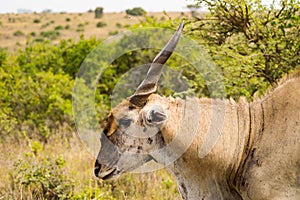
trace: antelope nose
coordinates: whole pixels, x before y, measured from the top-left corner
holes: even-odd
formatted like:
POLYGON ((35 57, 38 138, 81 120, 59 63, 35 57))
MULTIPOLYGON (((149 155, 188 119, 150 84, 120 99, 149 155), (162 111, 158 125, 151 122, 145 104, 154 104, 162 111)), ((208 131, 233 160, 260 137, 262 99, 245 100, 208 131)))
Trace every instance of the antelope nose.
POLYGON ((96 160, 94 168, 94 175, 99 178, 99 173, 101 169, 101 164, 97 161, 99 160, 96 160))
POLYGON ((94 172, 95 176, 104 180, 107 180, 115 176, 116 174, 115 175, 116 171, 116 168, 112 168, 102 164, 98 162, 98 161, 97 159, 95 163, 94 172))

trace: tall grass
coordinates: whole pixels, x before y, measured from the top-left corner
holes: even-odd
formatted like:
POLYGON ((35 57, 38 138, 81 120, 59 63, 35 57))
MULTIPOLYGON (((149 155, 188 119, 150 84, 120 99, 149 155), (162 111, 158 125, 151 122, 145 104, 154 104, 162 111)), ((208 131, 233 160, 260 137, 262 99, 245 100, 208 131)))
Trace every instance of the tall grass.
POLYGON ((94 177, 93 172, 94 158, 87 152, 74 132, 71 136, 67 134, 58 133, 51 136, 47 142, 43 144, 39 142, 24 136, 17 141, 14 139, 1 141, 0 152, 0 180, 0 199, 84 199, 115 199, 119 200, 136 199, 143 199, 148 200, 157 199, 180 199, 177 189, 176 183, 166 170, 161 170, 156 172, 143 174, 128 174, 122 175, 119 179, 110 181, 103 181, 94 177))

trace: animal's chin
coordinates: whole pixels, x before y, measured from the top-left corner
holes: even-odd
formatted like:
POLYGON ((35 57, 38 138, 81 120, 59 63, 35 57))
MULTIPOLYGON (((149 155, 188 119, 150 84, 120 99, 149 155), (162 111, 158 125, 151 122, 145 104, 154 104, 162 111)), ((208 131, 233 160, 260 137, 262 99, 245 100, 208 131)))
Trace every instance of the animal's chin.
POLYGON ((116 168, 111 168, 113 169, 110 169, 104 172, 102 172, 98 174, 98 178, 102 179, 103 180, 109 180, 118 178, 120 175, 120 173, 118 173, 116 168))

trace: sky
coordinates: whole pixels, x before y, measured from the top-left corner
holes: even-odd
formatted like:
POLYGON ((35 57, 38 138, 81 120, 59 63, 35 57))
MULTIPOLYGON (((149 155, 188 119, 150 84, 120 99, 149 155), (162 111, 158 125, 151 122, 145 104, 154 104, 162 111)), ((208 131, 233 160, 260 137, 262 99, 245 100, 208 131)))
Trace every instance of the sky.
MULTIPOLYGON (((194 0, 0 0, 0 13, 16 13, 18 9, 27 9, 33 11, 40 12, 44 10, 49 9, 55 12, 85 12, 90 9, 94 9, 97 7, 103 7, 105 12, 119 12, 124 11, 129 8, 137 7, 141 7, 148 12, 155 11, 188 11, 186 5, 194 3, 194 0)), ((270 2, 273 0, 262 0, 265 2, 270 2)))
POLYGON ((18 9, 26 9, 38 12, 40 12, 46 9, 50 9, 54 12, 63 12, 61 11, 70 12, 85 12, 90 9, 94 9, 99 6, 104 8, 104 12, 117 12, 124 11, 129 8, 137 7, 141 7, 149 12, 152 11, 189 11, 185 8, 187 4, 191 4, 195 1, 191 0, 7 0, 0 0, 0 13, 16 13, 18 9))

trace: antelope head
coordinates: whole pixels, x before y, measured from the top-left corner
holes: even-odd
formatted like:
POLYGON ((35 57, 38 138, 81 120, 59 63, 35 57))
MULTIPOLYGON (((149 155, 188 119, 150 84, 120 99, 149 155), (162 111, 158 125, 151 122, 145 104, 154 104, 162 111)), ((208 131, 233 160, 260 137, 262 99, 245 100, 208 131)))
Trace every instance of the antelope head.
POLYGON ((153 60, 145 78, 135 91, 133 95, 124 100, 114 108, 113 108, 108 116, 106 125, 101 136, 101 147, 95 163, 94 173, 98 177, 105 180, 118 177, 120 174, 134 170, 145 164, 147 162, 155 159, 149 152, 160 149, 164 146, 165 142, 161 132, 167 121, 167 116, 164 105, 154 99, 160 97, 154 94, 157 89, 157 85, 162 72, 163 66, 171 55, 175 48, 179 40, 184 24, 183 21, 175 33, 166 45, 153 60))

